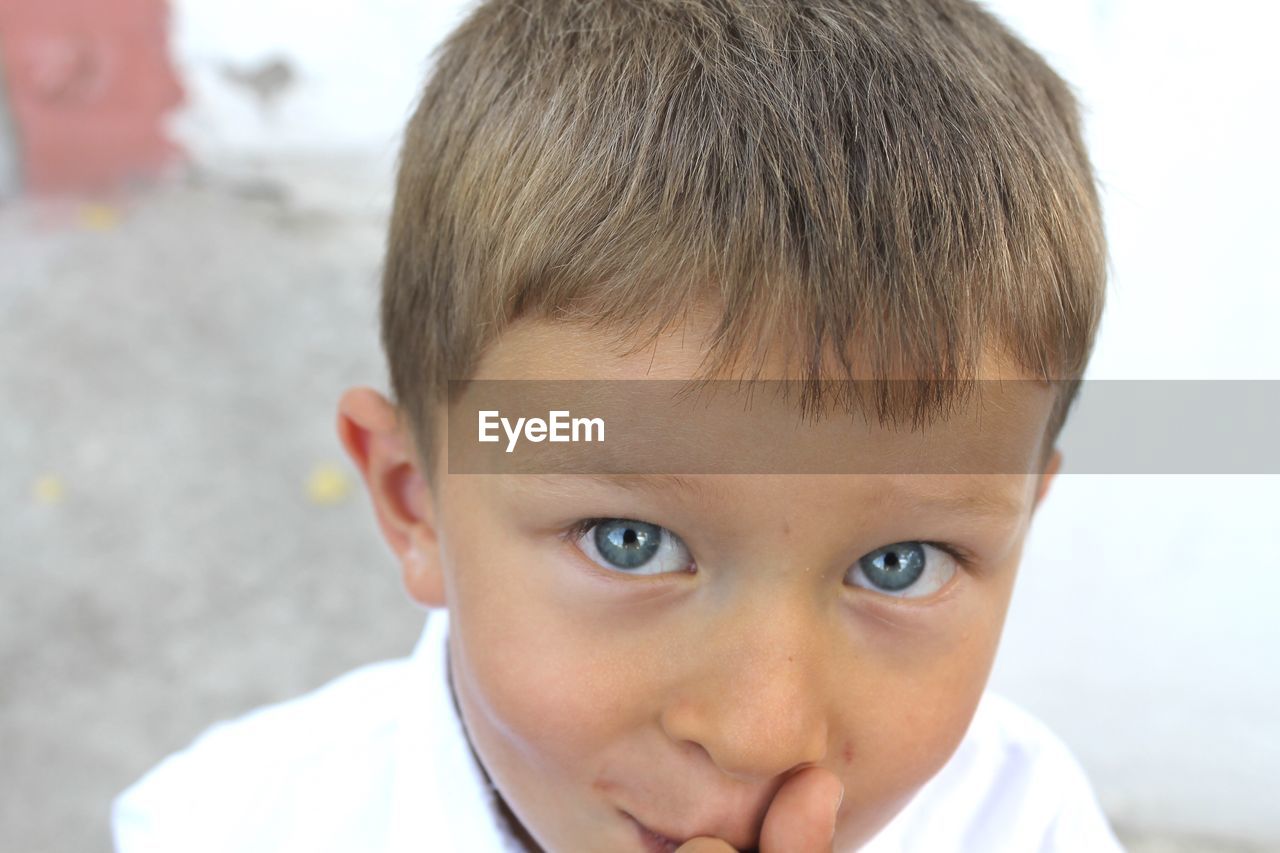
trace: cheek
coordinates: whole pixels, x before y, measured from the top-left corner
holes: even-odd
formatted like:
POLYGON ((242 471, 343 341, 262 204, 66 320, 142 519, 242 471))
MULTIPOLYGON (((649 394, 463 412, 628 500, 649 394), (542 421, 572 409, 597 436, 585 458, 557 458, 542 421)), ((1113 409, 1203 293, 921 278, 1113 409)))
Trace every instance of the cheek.
POLYGON ((845 787, 845 795, 837 826, 836 849, 855 849, 879 832, 946 763, 962 739, 972 712, 966 701, 953 701, 954 697, 931 697, 904 695, 906 702, 888 704, 863 717, 860 728, 844 741, 839 753, 839 774, 845 787), (931 699, 942 698, 946 707, 931 707, 917 703, 931 699))
POLYGON ((839 705, 848 711, 841 724, 842 737, 833 747, 838 772, 846 785, 844 831, 849 839, 860 838, 878 828, 877 820, 886 820, 946 764, 962 740, 983 691, 994 652, 998 626, 987 619, 965 620, 967 630, 956 625, 936 636, 929 632, 903 643, 902 633, 888 629, 880 636, 865 632, 861 638, 867 652, 849 663, 851 675, 839 705), (881 646, 893 644, 893 654, 881 646))
POLYGON ((872 679, 862 701, 866 703, 851 726, 840 751, 842 773, 849 788, 860 791, 861 797, 846 800, 867 802, 878 798, 886 804, 912 795, 947 763, 963 738, 985 687, 991 652, 984 641, 962 643, 951 652, 910 670, 885 669, 872 679))
POLYGON ((472 701, 505 744, 521 753, 527 762, 540 764, 546 772, 556 769, 550 765, 578 766, 619 732, 618 694, 609 690, 595 660, 568 633, 557 632, 554 623, 539 622, 526 614, 518 619, 499 622, 497 612, 458 620, 458 666, 467 673, 472 701))
POLYGON ((539 774, 579 778, 592 773, 612 745, 621 741, 636 724, 645 691, 601 646, 601 635, 586 615, 569 613, 551 584, 538 582, 555 566, 521 564, 515 555, 491 546, 468 548, 466 563, 453 563, 450 595, 451 629, 457 680, 465 683, 468 715, 478 747, 496 774, 534 767, 539 774))

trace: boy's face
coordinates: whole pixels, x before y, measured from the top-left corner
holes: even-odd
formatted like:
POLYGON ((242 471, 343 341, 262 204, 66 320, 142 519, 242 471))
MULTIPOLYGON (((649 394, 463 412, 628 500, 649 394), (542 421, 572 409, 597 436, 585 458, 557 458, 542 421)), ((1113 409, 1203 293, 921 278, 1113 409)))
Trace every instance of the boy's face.
MULTIPOLYGON (((367 457, 362 464, 389 539, 405 559, 406 584, 419 601, 451 610, 450 658, 454 690, 474 748, 495 785, 532 837, 550 851, 645 850, 635 820, 676 840, 712 834, 743 850, 759 845, 762 821, 778 789, 796 770, 815 765, 833 772, 845 789, 836 825, 835 850, 852 849, 876 833, 950 757, 966 730, 989 674, 1031 516, 1056 468, 1057 457, 1045 474, 955 475, 710 475, 612 480, 582 476, 440 475, 430 493, 411 479, 412 509, 398 516, 375 483, 399 482, 367 457)), ((664 336, 652 349, 625 356, 607 348, 603 333, 542 321, 521 321, 488 352, 475 378, 691 378, 699 373, 704 329, 695 323, 664 336)), ((1052 400, 1049 388, 1012 383, 1040 399, 983 421, 981 432, 954 436, 947 421, 931 428, 938 441, 1016 443, 1043 432, 1052 400)), ((990 365, 983 378, 1015 376, 990 365)))

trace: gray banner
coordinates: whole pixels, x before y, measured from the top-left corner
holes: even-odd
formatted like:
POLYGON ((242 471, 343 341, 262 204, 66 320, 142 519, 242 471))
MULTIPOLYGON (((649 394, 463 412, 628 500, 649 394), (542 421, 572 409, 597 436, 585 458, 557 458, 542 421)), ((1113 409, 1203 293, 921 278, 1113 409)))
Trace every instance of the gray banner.
MULTIPOLYGON (((510 380, 455 382, 449 409, 447 460, 450 473, 705 474, 788 473, 1017 474, 1038 472, 1044 455, 1042 441, 1054 399, 1055 387, 1031 380, 993 380, 965 383, 875 382, 685 381, 510 380)), ((1280 381, 1191 381, 1093 380, 1084 382, 1057 444, 1063 453, 1065 474, 1280 474, 1280 381)))

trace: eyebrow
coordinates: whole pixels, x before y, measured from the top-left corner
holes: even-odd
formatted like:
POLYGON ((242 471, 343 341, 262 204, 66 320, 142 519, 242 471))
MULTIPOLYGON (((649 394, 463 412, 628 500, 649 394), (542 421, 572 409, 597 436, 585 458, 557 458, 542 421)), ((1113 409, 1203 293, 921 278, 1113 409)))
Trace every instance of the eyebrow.
POLYGON ((1022 499, 1011 497, 1002 492, 993 494, 982 492, 965 492, 957 494, 931 495, 912 494, 905 497, 905 501, 915 505, 923 505, 942 511, 974 517, 1000 520, 1021 515, 1024 510, 1022 499))
MULTIPOLYGON (((1011 496, 1004 492, 964 492, 953 494, 931 494, 915 492, 896 491, 886 501, 979 518, 1001 520, 1021 515, 1024 510, 1022 499, 1011 496)), ((713 499, 712 490, 700 479, 667 474, 566 474, 562 475, 526 475, 552 488, 565 485, 561 477, 569 477, 615 487, 658 495, 680 492, 704 499, 713 499)))

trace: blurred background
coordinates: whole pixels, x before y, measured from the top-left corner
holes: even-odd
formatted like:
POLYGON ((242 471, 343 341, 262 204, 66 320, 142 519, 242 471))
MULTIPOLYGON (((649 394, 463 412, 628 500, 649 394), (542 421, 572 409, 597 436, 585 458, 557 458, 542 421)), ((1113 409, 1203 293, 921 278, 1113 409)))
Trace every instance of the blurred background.
MULTIPOLYGON (((397 0, 0 0, 0 580, 0 851, 107 851, 109 799, 213 722, 307 691, 362 663, 409 653, 424 619, 408 600, 334 429, 337 396, 352 383, 387 389, 375 324, 378 276, 399 135, 427 69, 427 53, 470 4, 397 0)), ((1069 457, 1031 532, 992 685, 1044 718, 1080 756, 1121 836, 1134 851, 1280 851, 1280 619, 1280 476, 1071 475, 1069 457)), ((1279 15, 1268 3, 999 0, 988 4, 1074 83, 1086 108, 1091 149, 1103 184, 1113 259, 1112 290, 1090 378, 1280 380, 1276 97, 1280 68, 1271 58, 1279 15)))

